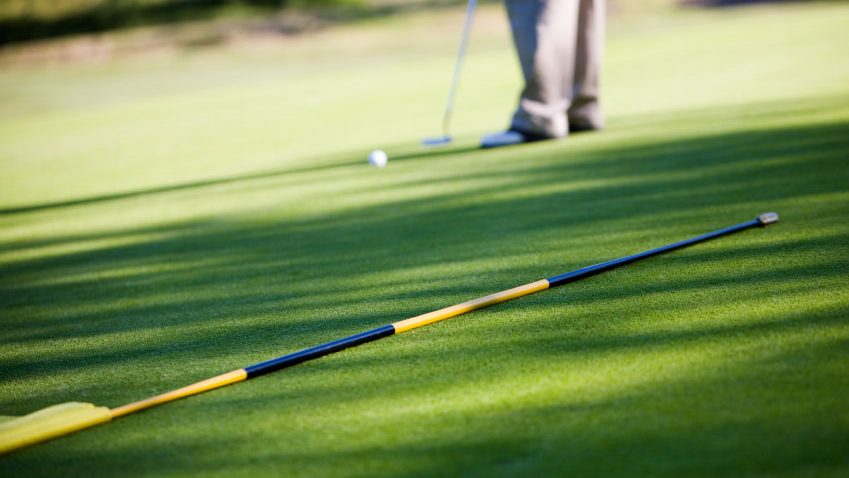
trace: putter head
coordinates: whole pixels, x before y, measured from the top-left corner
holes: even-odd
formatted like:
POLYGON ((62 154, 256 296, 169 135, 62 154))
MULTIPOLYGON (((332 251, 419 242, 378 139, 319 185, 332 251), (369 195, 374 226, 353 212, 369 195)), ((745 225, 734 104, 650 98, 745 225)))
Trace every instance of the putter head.
POLYGON ((450 144, 453 140, 452 136, 446 136, 427 138, 423 139, 421 143, 423 146, 432 148, 435 147, 441 147, 450 144))
POLYGON ((779 221, 779 217, 777 213, 773 212, 769 212, 761 214, 756 218, 760 223, 761 227, 764 227, 770 224, 776 223, 779 221))

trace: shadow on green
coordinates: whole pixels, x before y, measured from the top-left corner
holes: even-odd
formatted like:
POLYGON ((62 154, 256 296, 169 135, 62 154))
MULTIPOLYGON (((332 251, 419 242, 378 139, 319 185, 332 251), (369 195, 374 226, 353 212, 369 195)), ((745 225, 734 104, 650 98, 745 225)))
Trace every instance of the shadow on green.
MULTIPOLYGON (((772 229, 752 231, 498 307, 416 333, 389 339, 253 382, 135 416, 85 434, 113 446, 75 450, 84 440, 78 436, 9 457, 3 465, 20 470, 36 459, 44 470, 58 469, 74 460, 91 460, 103 475, 119 474, 129 465, 152 471, 163 463, 184 473, 266 470, 277 465, 319 475, 349 463, 395 476, 459 474, 478 476, 589 471, 594 463, 605 474, 711 475, 752 470, 831 472, 845 466, 845 430, 836 425, 815 429, 794 422, 799 416, 820 419, 816 406, 831 407, 849 392, 837 366, 849 358, 845 341, 824 334, 845 324, 845 307, 783 309, 738 323, 709 324, 693 307, 727 312, 748 303, 787 300, 833 289, 849 272, 846 229, 826 228, 846 218, 847 203, 827 199, 845 191, 848 177, 844 154, 849 148, 849 122, 828 122, 800 126, 735 132, 637 144, 572 148, 568 142, 496 152, 522 158, 524 169, 496 167, 467 176, 463 171, 441 180, 446 193, 283 222, 213 220, 114 232, 115 238, 149 234, 156 238, 51 257, 21 260, 2 266, 3 346, 20 348, 56 340, 58 348, 77 341, 129 337, 113 347, 67 349, 60 358, 19 355, 0 361, 4 380, 25 381, 88 369, 125 371, 121 384, 69 383, 61 390, 44 389, 24 402, 0 396, 0 410, 19 413, 75 398, 116 405, 276 355, 581 266, 666 243, 744 220, 774 207, 786 221, 772 229), (342 429, 332 442, 351 444, 332 450, 297 446, 297 437, 274 444, 278 431, 267 428, 262 417, 290 404, 307 415, 374 400, 388 409, 434 390, 470 390, 543 362, 559 368, 600 358, 723 345, 746 355, 747 339, 774 336, 775 350, 753 350, 750 359, 718 360, 714 371, 695 370, 688 378, 648 380, 646 385, 575 404, 481 408, 479 413, 448 410, 443 414, 415 416, 421 432, 403 435, 404 421, 376 420, 375 434, 402 433, 403 441, 371 445, 342 429), (176 432, 182 440, 163 439, 157 426, 176 432), (486 179, 468 188, 448 187, 471 178, 486 179), (116 270, 131 271, 112 279, 98 278, 116 270), (223 366, 208 371, 197 364, 223 366)), ((320 175, 355 162, 346 160, 301 171, 273 172, 21 209, 3 214, 57 214, 66 206, 96 207, 102 202, 263 179, 285 181, 287 173, 320 175)), ((377 186, 388 194, 438 180, 411 179, 377 186)), ((4 251, 22 251, 46 245, 39 240, 0 244, 4 251)), ((84 242, 98 237, 82 235, 56 238, 49 244, 84 242)), ((416 156, 419 168, 443 160, 435 154, 416 156)), ((485 160, 486 154, 459 150, 467 161, 485 160)))

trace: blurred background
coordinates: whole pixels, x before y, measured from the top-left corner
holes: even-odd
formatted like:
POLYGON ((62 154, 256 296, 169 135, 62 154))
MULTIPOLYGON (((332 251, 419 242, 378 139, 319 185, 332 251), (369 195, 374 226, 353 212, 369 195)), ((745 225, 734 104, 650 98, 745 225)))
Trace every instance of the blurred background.
MULTIPOLYGON (((438 134, 465 12, 464 0, 1 0, 0 5, 0 138, 0 158, 27 158, 6 162, 1 201, 11 204, 115 191, 176 180, 196 180, 343 155, 355 158, 374 148, 395 148, 403 154, 423 137, 438 134), (25 123, 50 134, 54 150, 34 146, 25 123), (55 189, 53 175, 71 165, 71 180, 55 189), (72 122, 77 132, 45 120, 59 116, 72 122), (206 140, 216 140, 217 150, 211 155, 206 140)), ((732 0, 612 0, 608 2, 608 44, 603 81, 605 107, 613 132, 626 124, 645 122, 645 115, 713 107, 841 94, 846 70, 832 59, 841 42, 829 38, 841 28, 840 1, 767 2, 732 0)), ((481 134, 505 128, 521 82, 504 8, 500 1, 483 1, 477 11, 453 120, 456 135, 473 143, 481 134)), ((702 128, 716 128, 721 122, 707 122, 702 128)))
MULTIPOLYGON (((261 17, 278 16, 282 13, 298 12, 306 16, 297 23, 291 18, 280 18, 265 25, 269 29, 277 28, 280 33, 288 33, 316 26, 319 21, 343 21, 372 16, 380 16, 417 9, 448 7, 466 3, 461 0, 3 0, 0 4, 0 44, 5 44, 84 33, 102 32, 149 25, 175 24, 208 20, 229 20, 234 22, 261 17)), ((686 5, 719 6, 764 2, 755 0, 651 0, 642 2, 623 0, 609 2, 614 12, 629 8, 636 10, 677 3, 686 5)))

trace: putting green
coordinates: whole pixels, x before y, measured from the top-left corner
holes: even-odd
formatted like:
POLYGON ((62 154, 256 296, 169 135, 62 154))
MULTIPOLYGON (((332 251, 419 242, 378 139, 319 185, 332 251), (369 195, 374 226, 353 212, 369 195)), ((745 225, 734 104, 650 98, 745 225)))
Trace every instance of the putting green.
POLYGON ((611 20, 605 84, 609 129, 564 141, 482 152, 473 147, 479 134, 504 127, 519 83, 502 12, 496 5, 482 8, 457 104, 457 143, 448 149, 423 151, 417 140, 437 133, 457 37, 432 34, 462 22, 462 9, 414 14, 344 26, 277 44, 254 43, 194 51, 158 52, 95 63, 2 66, 0 83, 0 415, 20 415, 68 400, 117 406, 274 356, 576 268, 692 236, 776 210, 783 223, 746 232, 367 345, 264 377, 116 420, 109 424, 0 457, 0 475, 408 476, 565 474, 603 476, 845 476, 849 468, 849 278, 849 72, 844 43, 849 7, 834 2, 710 10, 667 11, 611 20), (365 155, 376 147, 389 152, 387 169, 369 168, 365 155))

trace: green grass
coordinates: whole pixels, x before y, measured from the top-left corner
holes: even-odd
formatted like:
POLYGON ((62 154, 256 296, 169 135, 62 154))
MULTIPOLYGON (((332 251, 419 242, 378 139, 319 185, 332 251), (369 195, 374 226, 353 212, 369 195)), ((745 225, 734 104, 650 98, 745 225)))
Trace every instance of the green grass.
POLYGON ((605 82, 609 130, 559 142, 485 152, 471 148, 480 133, 504 127, 518 84, 518 74, 500 9, 482 9, 457 108, 458 145, 446 150, 422 151, 416 141, 437 132, 462 12, 423 13, 343 27, 269 47, 241 47, 127 58, 101 63, 6 67, 0 74, 0 414, 15 415, 72 399, 116 406, 273 356, 592 263, 656 246, 776 210, 782 224, 736 235, 325 358, 287 371, 127 417, 113 423, 0 458, 0 475, 311 476, 845 476, 849 468, 849 166, 849 64, 845 60, 846 4, 806 4, 661 14, 611 22, 605 82), (376 146, 388 150, 391 164, 383 171, 367 167, 364 155, 376 146))

